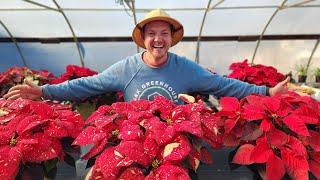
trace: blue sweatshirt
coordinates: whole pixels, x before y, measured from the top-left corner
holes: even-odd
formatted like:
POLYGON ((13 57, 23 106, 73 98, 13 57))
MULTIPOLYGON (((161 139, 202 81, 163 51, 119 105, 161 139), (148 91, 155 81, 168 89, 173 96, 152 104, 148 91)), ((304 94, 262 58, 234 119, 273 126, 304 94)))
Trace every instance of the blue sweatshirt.
POLYGON ((142 59, 142 52, 138 54, 128 57, 111 66, 101 73, 94 76, 76 79, 56 85, 44 85, 42 90, 44 99, 59 100, 72 100, 79 101, 91 96, 113 91, 122 91, 124 95, 125 101, 137 99, 143 99, 152 100, 155 95, 162 95, 176 103, 181 103, 178 99, 178 94, 183 93, 200 92, 213 95, 217 97, 229 96, 233 96, 239 99, 254 93, 266 95, 266 87, 249 84, 238 80, 222 77, 216 74, 211 73, 194 62, 185 58, 172 53, 168 53, 168 60, 165 64, 158 68, 153 68, 146 65, 142 59))

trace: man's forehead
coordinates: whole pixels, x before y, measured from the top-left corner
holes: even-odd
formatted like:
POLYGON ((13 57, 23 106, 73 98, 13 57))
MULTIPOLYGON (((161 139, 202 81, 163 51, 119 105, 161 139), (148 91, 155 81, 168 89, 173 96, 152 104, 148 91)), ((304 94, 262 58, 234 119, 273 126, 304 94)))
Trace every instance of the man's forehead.
POLYGON ((170 29, 170 24, 168 22, 164 21, 154 21, 147 23, 145 26, 146 29, 153 28, 166 28, 170 29))

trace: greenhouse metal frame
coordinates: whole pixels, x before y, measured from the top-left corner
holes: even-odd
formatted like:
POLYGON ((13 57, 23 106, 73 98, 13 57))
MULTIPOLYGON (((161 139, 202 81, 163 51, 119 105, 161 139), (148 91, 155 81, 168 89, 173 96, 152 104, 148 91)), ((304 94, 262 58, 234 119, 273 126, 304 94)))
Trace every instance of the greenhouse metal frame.
MULTIPOLYGON (((197 11, 203 13, 200 27, 198 30, 198 36, 185 36, 183 41, 187 41, 196 42, 195 62, 201 63, 200 54, 200 46, 201 42, 224 41, 232 41, 245 42, 256 41, 255 47, 249 60, 253 63, 255 62, 256 56, 262 41, 267 40, 315 40, 314 44, 307 61, 307 67, 308 69, 318 48, 320 39, 320 32, 309 34, 265 34, 269 26, 277 15, 283 11, 294 8, 301 9, 315 8, 319 10, 320 6, 320 3, 314 0, 304 0, 293 2, 293 3, 287 0, 279 1, 281 3, 277 5, 229 6, 223 6, 223 4, 229 0, 221 0, 213 2, 212 0, 208 0, 206 6, 202 8, 191 8, 193 7, 184 8, 181 4, 181 8, 162 8, 168 12, 197 11), (223 35, 213 36, 203 35, 203 29, 206 24, 207 14, 211 12, 214 16, 216 10, 248 10, 251 9, 271 9, 274 11, 264 24, 263 30, 259 34, 251 35, 223 35)), ((82 67, 86 65, 83 55, 81 51, 80 42, 131 42, 132 40, 130 36, 107 37, 99 36, 94 36, 86 37, 77 35, 71 22, 68 16, 65 12, 81 12, 85 11, 102 12, 121 12, 125 11, 127 15, 131 16, 135 25, 137 22, 137 13, 144 13, 151 10, 151 8, 142 8, 136 7, 136 3, 140 0, 123 0, 113 1, 114 4, 119 4, 123 6, 123 8, 64 8, 59 5, 58 1, 52 0, 55 6, 54 8, 43 3, 32 0, 24 0, 23 2, 38 7, 36 8, 8 8, 0 7, 0 12, 19 12, 24 11, 28 12, 37 11, 53 11, 62 15, 71 33, 72 37, 17 37, 7 25, 8 22, 3 21, 0 15, 0 23, 7 33, 9 37, 0 37, 0 42, 8 43, 13 42, 20 56, 22 62, 24 66, 28 66, 27 59, 21 49, 19 44, 22 43, 34 42, 45 43, 63 43, 61 42, 75 43, 77 49, 79 61, 82 67)), ((138 46, 135 51, 140 52, 138 46)))

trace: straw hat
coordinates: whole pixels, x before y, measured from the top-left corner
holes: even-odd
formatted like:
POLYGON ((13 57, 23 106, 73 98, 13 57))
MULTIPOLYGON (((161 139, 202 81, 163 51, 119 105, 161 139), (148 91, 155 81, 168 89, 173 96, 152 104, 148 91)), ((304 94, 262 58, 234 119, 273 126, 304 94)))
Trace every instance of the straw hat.
POLYGON ((156 9, 148 13, 135 27, 132 33, 132 37, 135 43, 139 46, 143 48, 146 48, 144 44, 144 41, 142 35, 142 30, 145 25, 153 21, 163 21, 167 22, 173 26, 172 42, 171 46, 173 46, 178 43, 182 39, 184 32, 184 30, 182 24, 175 19, 170 17, 166 12, 160 9, 156 9))

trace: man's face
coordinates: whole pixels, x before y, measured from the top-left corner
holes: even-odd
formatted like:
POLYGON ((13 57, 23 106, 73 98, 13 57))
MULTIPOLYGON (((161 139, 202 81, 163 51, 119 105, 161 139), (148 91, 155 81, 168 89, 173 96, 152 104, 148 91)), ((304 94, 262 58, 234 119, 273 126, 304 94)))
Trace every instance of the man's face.
POLYGON ((155 59, 159 59, 165 57, 167 53, 169 48, 171 47, 172 39, 170 26, 167 22, 161 21, 155 21, 149 23, 145 26, 144 33, 144 45, 146 46, 147 52, 149 52, 155 59))

